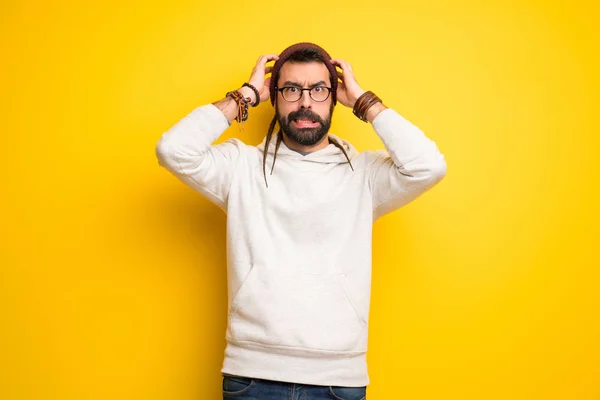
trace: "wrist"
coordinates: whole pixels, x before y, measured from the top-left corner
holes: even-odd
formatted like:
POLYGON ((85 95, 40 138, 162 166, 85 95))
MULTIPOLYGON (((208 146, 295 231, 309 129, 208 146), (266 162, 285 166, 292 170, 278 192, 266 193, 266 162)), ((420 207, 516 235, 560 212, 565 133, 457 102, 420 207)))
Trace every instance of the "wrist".
POLYGON ((249 98, 251 99, 250 103, 253 104, 257 101, 256 96, 254 92, 251 88, 244 86, 241 88, 237 90, 245 97, 243 98, 249 98))
POLYGON ((378 102, 374 104, 368 109, 368 110, 366 114, 366 118, 369 123, 372 123, 376 116, 387 108, 383 103, 379 102, 378 102))
POLYGON ((350 98, 350 102, 349 107, 352 108, 355 106, 356 102, 366 91, 361 89, 357 90, 359 91, 354 92, 352 96, 350 98))

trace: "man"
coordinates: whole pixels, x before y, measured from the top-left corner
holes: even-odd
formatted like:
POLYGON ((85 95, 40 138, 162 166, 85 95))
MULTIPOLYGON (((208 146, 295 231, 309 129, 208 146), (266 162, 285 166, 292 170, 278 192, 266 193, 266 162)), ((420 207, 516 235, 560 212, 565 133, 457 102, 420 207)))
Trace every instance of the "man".
POLYGON ((222 100, 196 109, 163 134, 157 146, 158 162, 182 181, 208 198, 227 213, 228 292, 229 313, 223 369, 223 399, 335 399, 356 400, 364 398, 369 380, 366 361, 368 322, 370 298, 372 224, 378 218, 408 203, 432 187, 446 175, 446 162, 436 145, 416 127, 359 86, 350 65, 345 61, 331 58, 324 49, 312 43, 299 43, 288 48, 279 55, 271 54, 259 58, 248 83, 222 100), (372 124, 387 150, 359 152, 349 143, 328 131, 336 102, 353 109, 358 117, 372 124), (234 121, 243 122, 248 115, 248 107, 270 99, 277 112, 265 139, 257 148, 232 139, 218 145, 211 145, 234 121), (273 135, 276 121, 281 129, 273 135))

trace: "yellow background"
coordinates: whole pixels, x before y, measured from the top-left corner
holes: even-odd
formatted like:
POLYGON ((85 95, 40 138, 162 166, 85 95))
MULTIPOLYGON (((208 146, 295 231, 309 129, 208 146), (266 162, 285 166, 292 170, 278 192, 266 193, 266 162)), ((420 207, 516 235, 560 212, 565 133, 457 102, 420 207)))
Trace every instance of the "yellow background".
MULTIPOLYGON (((247 79, 259 55, 279 51, 297 41, 314 41, 352 64, 359 82, 424 130, 447 157, 448 175, 438 186, 411 204, 376 223, 374 235, 374 274, 368 361, 372 380, 368 399, 455 400, 600 400, 600 279, 598 211, 600 101, 598 12, 590 1, 533 1, 478 4, 474 1, 305 1, 299 2, 231 0, 226 3, 176 0, 162 3, 143 1, 72 2, 4 1, 0 7, 1 138, 0 235, 0 399, 218 399, 226 322, 225 214, 159 167, 153 150, 161 134, 194 108, 221 98, 247 79)), ((359 150, 383 148, 370 126, 355 119, 350 110, 338 105, 331 130, 354 143, 359 150)), ((271 104, 262 104, 252 115, 243 133, 234 124, 220 140, 236 136, 253 145, 259 143, 273 114, 271 104)))

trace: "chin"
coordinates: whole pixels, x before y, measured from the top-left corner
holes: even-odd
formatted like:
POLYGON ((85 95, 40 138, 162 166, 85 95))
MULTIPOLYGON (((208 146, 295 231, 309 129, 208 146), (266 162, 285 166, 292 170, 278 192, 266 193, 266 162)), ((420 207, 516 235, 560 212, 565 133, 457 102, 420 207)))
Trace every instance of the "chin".
POLYGON ((293 129, 288 131, 284 131, 287 137, 297 143, 306 146, 311 146, 317 144, 325 137, 327 132, 322 133, 318 131, 322 128, 305 128, 301 129, 293 129))

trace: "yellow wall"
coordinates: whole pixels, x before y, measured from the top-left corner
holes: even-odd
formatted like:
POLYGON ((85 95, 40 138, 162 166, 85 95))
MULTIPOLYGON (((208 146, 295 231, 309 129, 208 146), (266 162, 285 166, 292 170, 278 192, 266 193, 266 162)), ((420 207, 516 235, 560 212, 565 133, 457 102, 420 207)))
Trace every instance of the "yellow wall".
MULTIPOLYGON (((73 2, 9 1, 0 6, 1 139, 0 234, 0 399, 217 399, 220 395, 220 370, 226 324, 225 215, 159 167, 153 149, 160 135, 194 107, 219 99, 246 80, 258 56, 306 39, 323 45, 333 56, 351 61, 361 85, 375 92, 434 139, 447 158, 448 174, 441 184, 415 202, 379 221, 374 228, 374 273, 369 361, 372 383, 368 391, 369 399, 454 400, 600 400, 600 279, 598 211, 600 101, 598 12, 591 1, 517 1, 484 5, 471 1, 316 1, 290 2, 234 0, 227 2, 175 1, 161 3, 144 1, 73 2)), ((338 105, 332 130, 363 149, 383 147, 371 128, 338 105)), ((237 136, 258 144, 274 111, 268 103, 252 110, 245 132, 231 127, 221 139, 237 136)))

